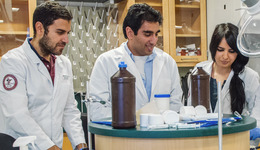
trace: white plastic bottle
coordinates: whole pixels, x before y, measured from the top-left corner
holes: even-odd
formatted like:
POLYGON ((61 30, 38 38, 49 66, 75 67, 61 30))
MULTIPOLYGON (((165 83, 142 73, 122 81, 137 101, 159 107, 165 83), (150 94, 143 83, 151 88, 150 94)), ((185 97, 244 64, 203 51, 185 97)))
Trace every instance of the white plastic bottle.
POLYGON ((20 150, 28 150, 28 144, 30 144, 30 142, 35 150, 34 140, 35 142, 36 136, 27 136, 25 137, 21 137, 17 138, 13 144, 13 147, 19 147, 20 150))

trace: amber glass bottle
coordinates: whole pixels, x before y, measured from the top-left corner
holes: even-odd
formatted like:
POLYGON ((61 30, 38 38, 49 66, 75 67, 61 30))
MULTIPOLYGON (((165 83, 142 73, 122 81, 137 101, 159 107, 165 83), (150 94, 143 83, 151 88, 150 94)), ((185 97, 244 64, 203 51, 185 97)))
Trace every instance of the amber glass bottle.
POLYGON ((135 128, 136 126, 136 111, 135 106, 136 108, 135 93, 135 78, 131 73, 127 71, 127 65, 123 62, 122 61, 119 65, 119 69, 111 78, 112 98, 112 127, 120 129, 121 128, 135 128))
POLYGON ((205 107, 206 107, 208 114, 210 111, 210 92, 209 94, 210 88, 210 77, 208 73, 204 71, 202 67, 197 67, 197 71, 196 69, 191 75, 191 98, 192 106, 196 107, 198 105, 202 105, 205 107))

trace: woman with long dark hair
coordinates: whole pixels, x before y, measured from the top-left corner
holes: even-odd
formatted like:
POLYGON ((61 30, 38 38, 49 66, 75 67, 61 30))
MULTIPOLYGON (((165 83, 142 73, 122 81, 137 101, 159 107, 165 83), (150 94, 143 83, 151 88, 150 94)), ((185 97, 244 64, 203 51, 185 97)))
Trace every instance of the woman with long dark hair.
POLYGON ((212 38, 210 44, 210 50, 213 61, 205 61, 197 64, 195 68, 202 67, 210 76, 210 103, 212 112, 218 112, 217 89, 217 82, 221 82, 222 87, 221 92, 223 104, 223 108, 222 109, 224 114, 232 114, 236 111, 242 114, 250 114, 254 106, 255 100, 256 91, 259 85, 259 77, 258 73, 251 69, 245 66, 248 62, 249 58, 242 55, 238 49, 236 44, 238 32, 238 28, 234 25, 230 23, 223 23, 218 25, 217 25, 213 33, 212 38))

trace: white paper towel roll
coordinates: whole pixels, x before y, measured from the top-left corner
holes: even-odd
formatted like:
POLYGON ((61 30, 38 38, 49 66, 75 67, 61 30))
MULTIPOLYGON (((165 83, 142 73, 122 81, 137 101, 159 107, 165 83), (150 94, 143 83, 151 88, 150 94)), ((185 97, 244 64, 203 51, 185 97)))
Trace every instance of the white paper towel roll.
POLYGON ((207 109, 202 105, 197 105, 195 108, 196 115, 206 115, 207 113, 207 109))
POLYGON ((168 124, 172 124, 180 122, 179 121, 179 114, 177 112, 170 110, 166 110, 162 115, 165 123, 168 124))
POLYGON ((192 106, 182 106, 180 109, 180 114, 183 115, 196 115, 196 112, 194 107, 192 106))
POLYGON ((148 127, 149 123, 149 115, 151 114, 140 114, 140 126, 143 127, 148 127))
POLYGON ((150 114, 149 117, 149 125, 160 125, 164 124, 164 121, 162 115, 158 114, 150 114))
POLYGON ((195 116, 194 115, 184 114, 180 114, 179 117, 180 115, 180 120, 183 121, 190 121, 194 120, 195 116))
POLYGON ((196 115, 195 120, 200 120, 213 119, 217 119, 218 117, 218 113, 206 113, 208 114, 200 115, 196 115))

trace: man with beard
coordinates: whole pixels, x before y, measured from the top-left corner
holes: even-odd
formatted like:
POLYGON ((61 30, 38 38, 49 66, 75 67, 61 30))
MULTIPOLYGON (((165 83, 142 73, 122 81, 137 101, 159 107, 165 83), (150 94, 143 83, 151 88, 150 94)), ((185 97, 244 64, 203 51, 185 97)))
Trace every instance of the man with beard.
MULTIPOLYGON (((90 83, 90 96, 94 96, 99 99, 105 101, 108 105, 111 101, 112 96, 111 93, 111 88, 110 77, 119 70, 118 65, 123 60, 127 65, 127 70, 136 77, 136 110, 141 108, 154 99, 155 94, 170 94, 170 109, 178 112, 182 105, 181 101, 182 91, 180 84, 180 80, 177 65, 172 57, 160 49, 155 47, 158 40, 158 36, 160 31, 160 26, 162 23, 162 16, 157 10, 146 4, 134 4, 129 9, 123 23, 123 28, 124 36, 127 40, 127 42, 122 43, 120 47, 109 51, 100 55, 96 61, 91 74, 90 83)), ((97 120, 103 118, 111 117, 111 107, 97 103, 91 103, 91 120, 97 120)))
POLYGON ((71 63, 65 56, 61 55, 66 43, 68 43, 68 35, 71 29, 71 23, 72 15, 66 8, 61 6, 55 2, 45 2, 37 7, 33 16, 33 21, 34 37, 26 39, 22 46, 9 51, 3 56, 0 65, 0 79, 2 82, 0 88, 0 133, 4 133, 16 138, 26 136, 36 136, 35 144, 37 149, 42 150, 46 149, 51 150, 61 149, 63 142, 63 128, 64 128, 74 148, 80 149, 86 147, 84 135, 80 118, 80 113, 77 107, 77 103, 74 97, 71 63))

